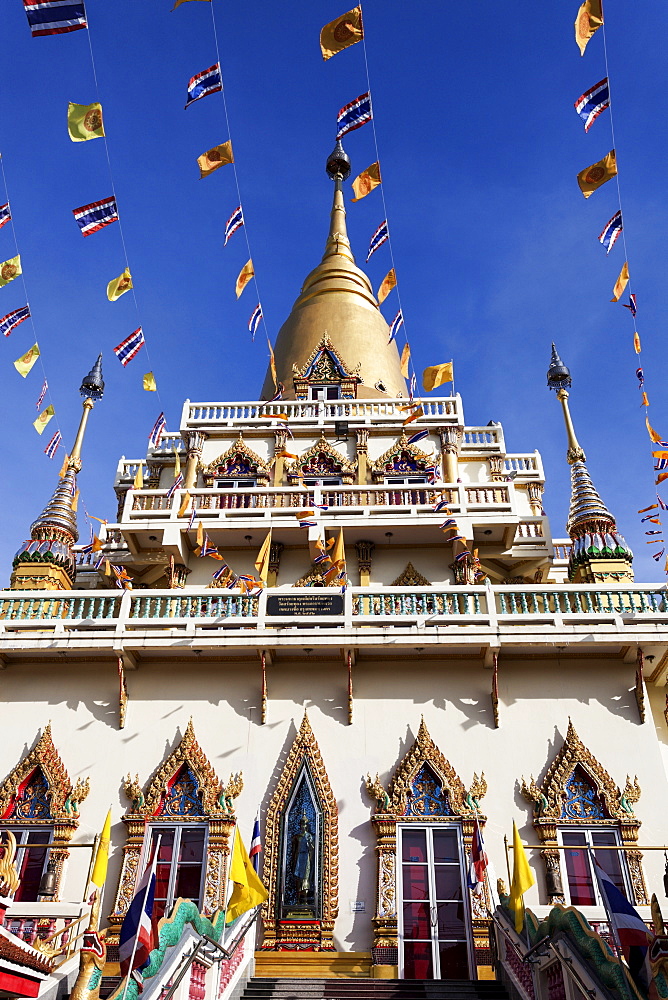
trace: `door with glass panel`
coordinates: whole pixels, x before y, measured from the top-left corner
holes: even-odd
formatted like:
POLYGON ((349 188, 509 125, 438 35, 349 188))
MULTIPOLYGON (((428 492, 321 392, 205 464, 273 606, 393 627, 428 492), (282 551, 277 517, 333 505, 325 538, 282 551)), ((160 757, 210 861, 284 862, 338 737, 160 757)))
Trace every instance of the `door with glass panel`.
POLYGON ((465 861, 460 827, 454 824, 412 825, 398 827, 398 844, 399 876, 397 889, 399 898, 399 974, 402 979, 471 979, 473 966, 471 921, 466 883, 465 861))

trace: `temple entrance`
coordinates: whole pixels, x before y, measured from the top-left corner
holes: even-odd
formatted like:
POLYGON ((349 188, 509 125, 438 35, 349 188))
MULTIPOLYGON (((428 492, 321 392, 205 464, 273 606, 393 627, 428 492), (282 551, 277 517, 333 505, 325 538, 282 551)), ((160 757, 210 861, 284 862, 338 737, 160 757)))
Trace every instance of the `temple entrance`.
POLYGON ((397 826, 401 901, 398 912, 399 976, 406 979, 475 979, 472 933, 461 826, 455 823, 419 824, 397 826))

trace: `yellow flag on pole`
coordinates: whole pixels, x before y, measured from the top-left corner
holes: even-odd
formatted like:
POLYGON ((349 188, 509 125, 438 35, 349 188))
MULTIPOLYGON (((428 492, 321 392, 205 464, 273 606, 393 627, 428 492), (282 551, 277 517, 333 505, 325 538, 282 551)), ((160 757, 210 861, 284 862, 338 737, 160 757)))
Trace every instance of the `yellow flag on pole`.
POLYGON ((53 405, 49 405, 41 412, 33 422, 33 426, 36 428, 37 433, 41 435, 48 424, 55 414, 55 411, 53 405))
POLYGON ((71 506, 71 510, 75 512, 78 510, 78 503, 81 490, 77 489, 72 499, 71 506))
POLYGON ((197 158, 197 162, 200 169, 200 179, 209 175, 220 167, 234 162, 231 141, 228 141, 212 148, 197 158))
POLYGON ((409 344, 407 343, 403 347, 400 363, 400 368, 402 376, 407 380, 409 376, 408 366, 411 353, 409 344))
POLYGON ((578 173, 577 180, 579 186, 585 198, 589 198, 593 192, 617 174, 616 157, 614 148, 601 160, 578 173))
POLYGON ((111 831, 111 807, 107 813, 96 851, 95 860, 91 877, 91 882, 99 888, 103 887, 105 882, 107 873, 111 831))
POLYGON ((354 179, 352 185, 355 197, 351 199, 354 202, 361 200, 382 183, 380 172, 380 163, 376 161, 354 179))
POLYGON ((143 375, 143 389, 147 391, 157 391, 157 384, 153 372, 149 372, 143 375))
POLYGON ((79 142, 105 136, 103 124, 102 105, 98 102, 88 105, 83 105, 70 102, 68 106, 67 125, 70 139, 75 142, 79 142))
POLYGON ((271 543, 272 541, 272 529, 270 528, 255 561, 255 567, 259 578, 262 582, 264 586, 267 586, 267 582, 269 567, 271 543))
POLYGON ((344 49, 360 41, 364 36, 361 5, 340 16, 323 27, 320 34, 320 43, 323 59, 327 60, 344 49))
POLYGON ((141 462, 138 466, 133 482, 133 489, 143 489, 143 470, 141 462))
POLYGON ((118 277, 109 282, 107 286, 107 296, 110 301, 115 301, 119 298, 126 292, 133 288, 131 275, 129 268, 125 268, 124 272, 118 277))
POLYGON ((525 910, 523 896, 528 889, 535 884, 535 879, 531 869, 515 823, 513 820, 513 872, 510 891, 509 907, 515 912, 515 931, 520 933, 524 924, 525 910))
POLYGON ((378 301, 380 305, 395 287, 397 283, 395 269, 392 267, 383 280, 379 288, 378 295, 378 301))
POLYGON ((22 273, 21 261, 20 254, 0 264, 0 287, 4 287, 16 277, 22 273))
POLYGON ((247 263, 243 266, 236 281, 235 291, 237 299, 238 299, 247 285, 254 276, 254 269, 252 259, 249 259, 247 263))
POLYGON ((276 369, 274 351, 267 335, 267 342, 269 351, 270 359, 270 369, 274 385, 274 389, 278 391, 277 373, 276 369))
POLYGON ((613 302, 617 302, 622 295, 630 278, 628 266, 628 261, 625 261, 615 284, 613 291, 613 298, 609 301, 613 302))
POLYGON ((65 475, 68 469, 69 465, 69 456, 70 455, 66 454, 63 461, 61 468, 58 475, 62 479, 65 475))
POLYGON ((36 342, 25 354, 14 362, 14 366, 21 376, 25 378, 31 370, 40 355, 38 344, 36 342))
POLYGON ((189 492, 185 492, 182 499, 181 504, 178 511, 178 517, 182 517, 186 516, 189 505, 191 500, 191 496, 189 492))
POLYGON ((237 828, 235 835, 229 877, 234 887, 227 906, 225 922, 230 923, 244 913, 265 901, 268 897, 268 893, 253 867, 244 844, 237 828))
POLYGON ((588 42, 594 34, 603 23, 602 0, 585 0, 580 7, 575 22, 575 40, 583 57, 588 42))
POLYGON ((423 386, 426 391, 430 391, 445 383, 453 381, 453 363, 449 362, 438 365, 427 367, 423 372, 423 386))
POLYGON ((180 455, 178 451, 175 451, 174 477, 176 479, 180 474, 181 470, 181 466, 180 455))

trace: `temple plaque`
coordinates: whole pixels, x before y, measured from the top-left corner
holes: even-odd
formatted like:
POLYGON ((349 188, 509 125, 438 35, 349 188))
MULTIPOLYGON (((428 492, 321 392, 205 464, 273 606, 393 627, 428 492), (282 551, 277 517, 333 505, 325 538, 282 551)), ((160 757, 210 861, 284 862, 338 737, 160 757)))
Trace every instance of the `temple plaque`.
POLYGON ((266 614, 270 616, 318 616, 341 615, 344 610, 344 600, 342 594, 331 594, 316 593, 306 595, 302 594, 294 595, 287 594, 283 595, 268 595, 266 614))

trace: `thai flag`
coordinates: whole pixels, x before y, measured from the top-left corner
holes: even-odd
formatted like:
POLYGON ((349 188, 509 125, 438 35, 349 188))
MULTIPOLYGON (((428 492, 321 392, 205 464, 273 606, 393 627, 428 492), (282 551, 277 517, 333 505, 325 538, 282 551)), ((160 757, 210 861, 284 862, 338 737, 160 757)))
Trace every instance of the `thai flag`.
POLYGON ((48 390, 48 382, 45 378, 36 404, 36 409, 39 410, 48 390))
POLYGON ((61 443, 62 439, 62 435, 60 431, 56 431, 56 432, 48 443, 44 451, 48 458, 52 459, 55 457, 57 450, 61 443))
POLYGON ((388 240, 389 234, 387 220, 384 220, 373 235, 371 239, 368 254, 366 260, 367 263, 370 258, 382 244, 388 240))
POLYGON ((654 467, 655 471, 660 471, 668 469, 668 458, 660 458, 657 462, 654 467))
POLYGON ((136 889, 135 894, 123 922, 120 933, 119 955, 121 974, 127 976, 145 964, 157 942, 156 926, 153 920, 153 910, 156 879, 157 849, 151 863, 146 869, 136 889))
POLYGON ((33 38, 44 35, 70 32, 87 27, 84 4, 83 0, 41 0, 37 2, 30 0, 24 0, 24 7, 33 38))
POLYGON ((407 444, 412 444, 416 443, 421 440, 423 440, 429 436, 429 430, 422 430, 412 435, 408 440, 407 444))
POLYGON ((417 382, 416 375, 413 373, 410 380, 409 387, 409 396, 412 401, 417 392, 417 382))
POLYGON ((584 123, 585 132, 588 132, 591 126, 598 116, 606 109, 610 107, 610 102, 608 78, 606 77, 583 94, 574 103, 575 110, 582 119, 584 123))
POLYGON ((249 854, 255 872, 259 874, 261 862, 262 847, 260 830, 259 811, 255 818, 253 829, 249 854))
POLYGON ((283 383, 279 382, 278 386, 274 395, 269 401, 270 402, 281 400, 283 395, 284 387, 283 383))
POLYGON ((188 530, 191 530, 194 524, 195 519, 197 515, 197 511, 194 504, 191 509, 191 513, 188 525, 188 530))
POLYGON ((629 309, 635 318, 637 312, 637 308, 636 295, 632 293, 629 296, 629 303, 627 304, 622 303, 624 307, 629 309))
POLYGON ((659 505, 662 510, 668 510, 668 503, 664 502, 661 497, 657 494, 656 494, 659 505))
POLYGON ((137 354, 145 342, 142 328, 141 326, 132 333, 123 341, 113 349, 121 364, 125 367, 137 354))
POLYGON ((632 976, 637 985, 646 992, 651 978, 647 958, 648 948, 653 936, 636 910, 615 885, 594 857, 594 868, 599 888, 607 915, 618 940, 632 976))
POLYGON ((14 310, 0 319, 0 330, 5 337, 9 336, 17 326, 31 316, 28 305, 14 310))
POLYGON ((396 337, 399 330, 404 323, 403 315, 401 308, 399 310, 394 318, 390 327, 390 335, 389 339, 388 344, 392 342, 396 337))
POLYGON ((488 864, 488 859, 484 847, 482 836, 477 818, 475 818, 472 839, 472 845, 468 877, 468 885, 471 890, 477 894, 482 894, 484 886, 484 874, 488 864))
POLYGON ((666 550, 663 547, 661 550, 655 553, 652 553, 652 558, 656 561, 658 562, 664 554, 666 550))
POLYGON ((253 341, 259 325, 263 317, 263 314, 261 304, 258 304, 249 319, 248 328, 253 341))
POLYGON ((189 82, 187 88, 187 101, 185 107, 186 108, 196 101, 215 92, 222 91, 222 81, 220 69, 220 64, 217 63, 192 77, 189 82))
POLYGON ((336 136, 337 140, 347 133, 357 129, 372 119, 372 113, 370 93, 368 92, 357 98, 339 110, 337 117, 337 131, 336 136))
POLYGON ((636 370, 636 375, 639 381, 639 389, 644 383, 644 375, 642 367, 638 367, 636 370))
POLYGON ((184 478, 183 473, 180 473, 175 479, 172 485, 167 493, 167 499, 170 499, 174 496, 175 492, 183 486, 184 478))
POLYGON ((74 217, 84 237, 94 233, 112 223, 119 220, 117 206, 114 196, 73 210, 74 217))
POLYGON ((5 224, 11 220, 11 213, 9 203, 0 206, 0 228, 2 228, 5 224))
POLYGON ((610 254, 609 253, 621 233, 623 228, 622 219, 622 215, 621 210, 616 212, 606 225, 598 238, 599 242, 606 248, 606 254, 610 254))
POLYGON ((227 221, 225 229, 225 246, 231 237, 240 227, 244 225, 244 220, 241 206, 238 206, 227 221))
POLYGON ((153 445, 155 448, 159 447, 160 441, 163 433, 166 427, 166 422, 163 411, 161 412, 155 422, 149 436, 149 443, 153 445))

